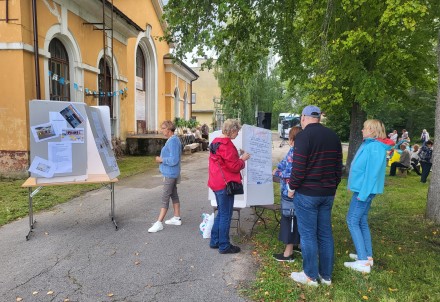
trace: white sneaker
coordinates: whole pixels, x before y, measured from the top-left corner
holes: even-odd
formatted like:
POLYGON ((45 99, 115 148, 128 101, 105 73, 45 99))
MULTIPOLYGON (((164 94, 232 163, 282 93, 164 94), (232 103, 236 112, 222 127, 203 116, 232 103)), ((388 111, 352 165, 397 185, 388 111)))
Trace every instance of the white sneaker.
POLYGON ((296 282, 306 285, 311 286, 318 286, 318 282, 311 279, 302 271, 303 272, 292 272, 290 277, 296 282))
POLYGON ((163 230, 163 226, 162 222, 158 221, 156 221, 148 230, 149 233, 153 233, 158 232, 158 231, 163 230))
MULTIPOLYGON (((350 253, 349 256, 349 258, 354 260, 358 260, 357 254, 350 253)), ((369 262, 371 267, 374 265, 374 261, 372 257, 367 257, 367 258, 369 262)))
POLYGON ((371 269, 371 268, 370 264, 368 260, 357 260, 353 262, 344 262, 344 266, 351 269, 361 272, 366 273, 370 273, 371 269))
POLYGON ((181 225, 182 223, 180 216, 179 218, 178 218, 174 216, 175 217, 173 217, 170 219, 165 221, 165 224, 170 225, 181 225))
POLYGON ((318 278, 321 284, 324 284, 330 286, 332 282, 331 279, 325 280, 327 279, 322 278, 322 276, 320 275, 318 275, 318 278))

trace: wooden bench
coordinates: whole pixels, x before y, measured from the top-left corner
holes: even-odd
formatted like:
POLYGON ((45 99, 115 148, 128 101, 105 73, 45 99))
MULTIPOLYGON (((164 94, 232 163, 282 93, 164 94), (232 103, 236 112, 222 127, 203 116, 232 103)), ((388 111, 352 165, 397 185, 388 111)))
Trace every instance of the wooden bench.
POLYGON ((201 151, 202 150, 201 145, 200 143, 190 143, 192 144, 185 145, 183 148, 183 153, 185 154, 189 154, 193 153, 197 151, 201 151))
POLYGON ((406 167, 399 167, 397 171, 397 176, 402 177, 406 177, 410 169, 410 167, 404 168, 406 167))

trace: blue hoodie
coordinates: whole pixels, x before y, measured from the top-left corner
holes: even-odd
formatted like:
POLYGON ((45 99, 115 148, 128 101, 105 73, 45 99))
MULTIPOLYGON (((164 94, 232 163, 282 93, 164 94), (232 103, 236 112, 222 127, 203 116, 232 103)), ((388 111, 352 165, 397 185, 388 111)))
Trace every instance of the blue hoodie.
POLYGON ((161 172, 164 177, 171 178, 178 178, 180 174, 180 167, 181 153, 182 149, 181 147, 181 143, 179 139, 176 135, 172 135, 167 141, 164 147, 162 148, 160 156, 163 161, 159 167, 161 172))
POLYGON ((385 177, 386 161, 386 151, 391 149, 391 146, 372 138, 367 138, 361 145, 356 154, 351 165, 348 181, 348 189, 358 193, 358 199, 361 201, 365 201, 370 194, 379 194, 383 193, 385 177))

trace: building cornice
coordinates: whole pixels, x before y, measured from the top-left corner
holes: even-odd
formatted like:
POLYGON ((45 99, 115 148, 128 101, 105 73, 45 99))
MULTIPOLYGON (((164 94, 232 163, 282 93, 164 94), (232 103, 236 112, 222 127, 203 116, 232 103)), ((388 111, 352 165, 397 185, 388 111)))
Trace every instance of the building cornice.
POLYGON ((160 0, 152 0, 152 3, 155 10, 157 16, 158 16, 161 27, 164 33, 168 32, 167 31, 167 23, 162 19, 164 11, 163 8, 163 2, 160 0))
POLYGON ((199 75, 195 72, 183 62, 177 59, 173 58, 170 54, 166 54, 164 57, 164 63, 166 72, 170 72, 185 80, 186 82, 190 83, 198 79, 199 75))

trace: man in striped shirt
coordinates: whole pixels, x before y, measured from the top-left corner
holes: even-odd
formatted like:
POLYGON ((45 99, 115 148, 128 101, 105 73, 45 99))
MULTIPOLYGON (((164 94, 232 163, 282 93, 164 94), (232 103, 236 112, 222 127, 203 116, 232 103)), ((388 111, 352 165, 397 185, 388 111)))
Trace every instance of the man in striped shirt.
POLYGON ((294 205, 297 218, 299 231, 301 238, 301 245, 304 271, 291 273, 291 278, 297 282, 317 287, 319 279, 322 284, 330 285, 334 261, 334 246, 331 221, 331 212, 336 191, 341 179, 342 171, 342 149, 340 140, 336 133, 320 123, 321 111, 317 106, 308 106, 303 109, 301 119, 301 125, 303 129, 296 137, 292 171, 289 183, 289 191, 288 196, 294 198, 294 205))

